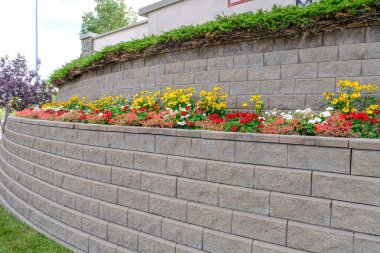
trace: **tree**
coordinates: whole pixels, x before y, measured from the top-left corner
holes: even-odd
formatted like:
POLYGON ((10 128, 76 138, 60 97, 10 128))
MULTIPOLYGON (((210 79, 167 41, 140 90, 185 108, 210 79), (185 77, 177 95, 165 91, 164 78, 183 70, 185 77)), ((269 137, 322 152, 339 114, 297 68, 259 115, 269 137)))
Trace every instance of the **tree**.
POLYGON ((124 0, 95 0, 96 4, 95 10, 95 14, 92 12, 83 13, 82 17, 81 34, 89 32, 100 34, 134 23, 137 21, 137 15, 132 8, 127 6, 124 0))
POLYGON ((35 81, 36 73, 28 68, 27 62, 24 56, 19 54, 13 59, 11 59, 7 56, 0 58, 0 109, 5 111, 5 116, 4 120, 0 119, 0 124, 4 133, 8 117, 13 111, 22 110, 31 105, 34 105, 51 101, 53 93, 55 92, 54 88, 43 81, 35 81))

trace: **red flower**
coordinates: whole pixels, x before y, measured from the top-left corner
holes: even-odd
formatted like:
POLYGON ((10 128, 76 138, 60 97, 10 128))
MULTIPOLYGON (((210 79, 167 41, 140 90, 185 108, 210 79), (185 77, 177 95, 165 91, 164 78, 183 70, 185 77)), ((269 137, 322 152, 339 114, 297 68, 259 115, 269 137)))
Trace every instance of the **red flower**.
POLYGON ((376 118, 374 118, 370 121, 373 123, 378 123, 380 121, 376 118))
POLYGON ((139 111, 144 112, 148 110, 144 107, 143 107, 139 109, 141 110, 139 111))
POLYGON ((238 128, 237 126, 233 126, 229 129, 233 132, 237 132, 238 128))
POLYGON ((187 114, 187 112, 186 111, 182 111, 181 114, 182 116, 186 116, 187 114))
POLYGON ((114 119, 112 118, 108 120, 109 125, 110 124, 113 124, 114 123, 114 119))
POLYGON ((256 127, 260 129, 264 126, 261 124, 260 124, 256 127))
POLYGON ((187 106, 185 107, 186 111, 190 111, 191 107, 189 106, 187 106))
POLYGON ((123 112, 126 112, 128 110, 129 106, 127 105, 126 104, 123 108, 123 112))

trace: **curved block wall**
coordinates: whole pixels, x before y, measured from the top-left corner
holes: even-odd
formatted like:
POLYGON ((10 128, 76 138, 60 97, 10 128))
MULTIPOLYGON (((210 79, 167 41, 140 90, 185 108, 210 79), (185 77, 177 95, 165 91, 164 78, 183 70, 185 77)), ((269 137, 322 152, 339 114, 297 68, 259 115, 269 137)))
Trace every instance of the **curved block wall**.
POLYGON ((78 252, 198 253, 202 252, 219 253, 380 253, 380 140, 346 139, 228 133, 205 131, 195 131, 90 125, 11 118, 0 149, 0 202, 15 215, 78 252))
POLYGON ((169 86, 180 88, 192 86, 197 90, 210 89, 218 85, 222 86, 222 91, 231 94, 228 98, 229 107, 240 109, 243 102, 247 102, 252 95, 262 94, 267 108, 276 108, 284 110, 293 110, 306 108, 319 109, 325 107, 325 101, 320 94, 326 90, 332 91, 336 90, 335 84, 340 80, 350 79, 363 82, 380 84, 380 25, 374 24, 362 24, 358 27, 351 26, 342 30, 320 33, 305 38, 292 36, 231 43, 220 45, 177 51, 130 61, 87 73, 76 80, 59 86, 58 100, 66 100, 73 96, 86 96, 90 99, 99 98, 106 94, 131 96, 145 89, 154 90, 162 90, 169 86))

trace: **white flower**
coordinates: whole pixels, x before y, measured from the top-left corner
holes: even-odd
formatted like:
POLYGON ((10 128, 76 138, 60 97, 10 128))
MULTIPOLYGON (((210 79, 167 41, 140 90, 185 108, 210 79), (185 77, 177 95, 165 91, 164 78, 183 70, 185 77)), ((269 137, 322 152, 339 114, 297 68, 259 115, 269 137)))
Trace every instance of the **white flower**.
POLYGON ((100 113, 99 116, 103 116, 103 113, 100 113))
POLYGON ((186 125, 186 122, 184 121, 180 122, 177 122, 178 125, 182 126, 186 125))
POLYGON ((287 120, 289 121, 293 119, 293 116, 290 114, 283 114, 282 117, 287 120))
POLYGON ((326 118, 331 117, 331 113, 329 111, 325 111, 325 112, 320 113, 320 117, 322 117, 326 118))
POLYGON ((309 120, 308 123, 311 124, 315 124, 316 123, 315 120, 309 120))
POLYGON ((332 107, 328 107, 327 109, 326 107, 326 111, 331 111, 335 109, 332 107))
POLYGON ((319 119, 318 117, 314 119, 315 122, 320 123, 322 121, 320 117, 319 119))
POLYGON ((324 125, 328 125, 329 124, 325 121, 324 121, 320 124, 324 125))

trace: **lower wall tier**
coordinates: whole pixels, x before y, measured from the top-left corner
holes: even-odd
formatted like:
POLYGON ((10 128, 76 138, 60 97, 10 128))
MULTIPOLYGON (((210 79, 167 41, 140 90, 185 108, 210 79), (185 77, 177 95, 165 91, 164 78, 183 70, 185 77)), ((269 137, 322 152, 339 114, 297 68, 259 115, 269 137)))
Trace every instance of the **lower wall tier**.
POLYGON ((11 118, 0 148, 0 203, 18 218, 57 241, 77 252, 92 252, 195 253, 199 252, 222 253, 380 253, 380 140, 347 139, 224 133, 205 131, 194 131, 87 125, 11 118))

